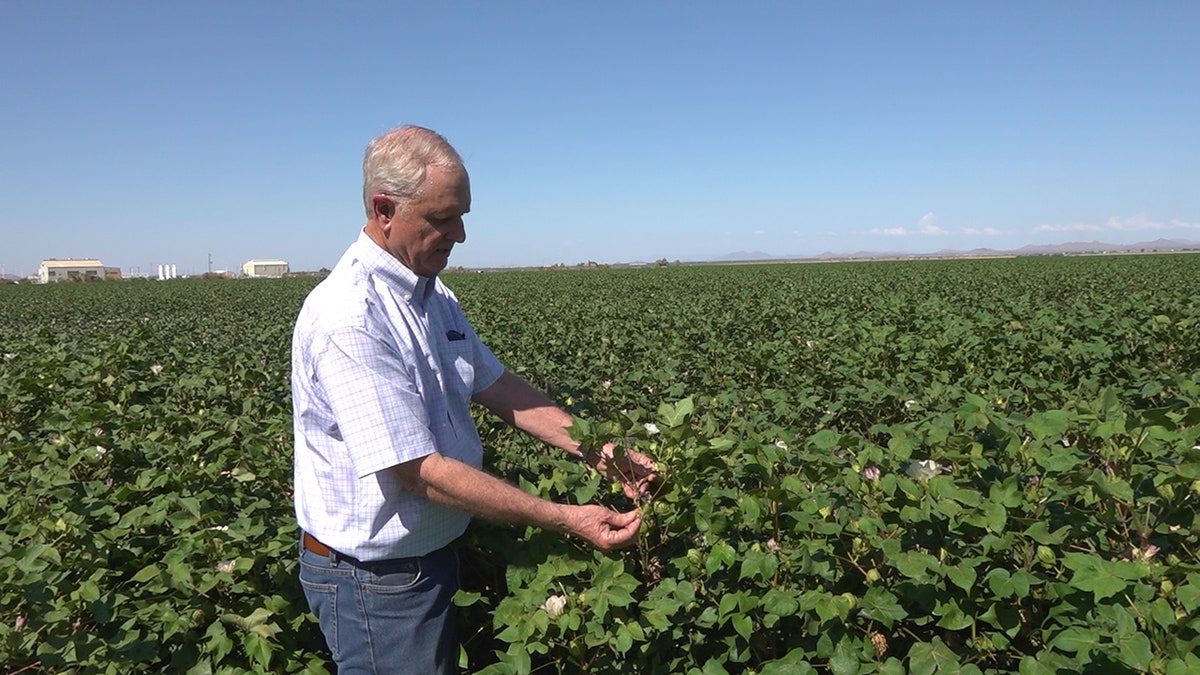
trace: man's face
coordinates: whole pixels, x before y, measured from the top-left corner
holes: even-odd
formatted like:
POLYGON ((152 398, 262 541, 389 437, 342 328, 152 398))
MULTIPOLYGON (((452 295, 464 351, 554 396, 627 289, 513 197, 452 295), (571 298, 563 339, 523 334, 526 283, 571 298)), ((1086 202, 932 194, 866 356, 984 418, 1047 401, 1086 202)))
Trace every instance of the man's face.
POLYGON ((393 202, 395 210, 384 228, 388 252, 416 274, 431 278, 446 267, 453 246, 464 241, 466 237, 463 216, 469 212, 471 200, 469 178, 465 170, 431 166, 427 168, 425 183, 419 197, 407 202, 393 202))

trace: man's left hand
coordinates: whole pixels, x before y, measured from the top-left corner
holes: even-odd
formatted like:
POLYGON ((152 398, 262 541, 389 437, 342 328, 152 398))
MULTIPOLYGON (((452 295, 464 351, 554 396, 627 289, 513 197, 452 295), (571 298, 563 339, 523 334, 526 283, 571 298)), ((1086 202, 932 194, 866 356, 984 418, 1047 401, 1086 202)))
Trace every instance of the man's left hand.
POLYGON ((648 456, 636 451, 618 450, 614 444, 608 443, 600 450, 588 449, 583 453, 587 463, 609 479, 621 484, 627 497, 637 502, 642 501, 649 493, 650 486, 657 478, 657 466, 648 456))

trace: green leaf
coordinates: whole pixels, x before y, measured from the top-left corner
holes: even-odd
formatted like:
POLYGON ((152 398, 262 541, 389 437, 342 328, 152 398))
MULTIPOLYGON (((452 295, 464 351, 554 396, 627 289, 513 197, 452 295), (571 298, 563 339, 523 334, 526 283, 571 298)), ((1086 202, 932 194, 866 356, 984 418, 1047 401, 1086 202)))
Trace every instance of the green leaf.
POLYGON ((506 663, 513 667, 515 673, 530 673, 532 670, 532 656, 525 646, 519 643, 514 643, 501 658, 506 663))
POLYGON ((270 642, 266 638, 254 633, 245 633, 243 639, 243 647, 247 654, 262 672, 270 672, 271 650, 270 642))
POLYGON ((484 596, 480 593, 467 591, 459 588, 452 600, 456 607, 468 607, 480 602, 484 596))
POLYGON ((1082 590, 1092 592, 1096 601, 1111 597, 1125 590, 1129 580, 1140 578, 1142 571, 1135 563, 1120 561, 1107 561, 1095 555, 1069 552, 1063 555, 1063 563, 1074 572, 1069 582, 1072 587, 1082 590))
POLYGON ((755 496, 751 494, 747 494, 740 497, 738 501, 743 513, 743 521, 750 526, 754 526, 757 522, 762 511, 760 500, 755 496))
POLYGON ((778 566, 778 558, 770 553, 750 550, 746 552, 740 571, 740 579, 752 578, 756 577, 765 582, 770 582, 778 566))
POLYGON ((836 432, 830 429, 824 429, 811 436, 808 440, 814 449, 821 451, 827 451, 837 447, 841 439, 840 435, 836 432))
POLYGON ((1063 526, 1052 532, 1049 531, 1049 522, 1046 520, 1037 520, 1025 530, 1025 535, 1029 537, 1039 544, 1047 546, 1056 546, 1062 544, 1070 532, 1070 526, 1063 526))
POLYGON ((692 398, 688 397, 679 401, 673 406, 665 403, 660 406, 658 410, 658 414, 661 420, 669 427, 678 427, 686 424, 688 419, 692 414, 694 410, 694 404, 692 398))
POLYGON ((909 613, 900 605, 896 595, 880 586, 872 586, 863 596, 860 601, 860 611, 866 616, 877 621, 890 628, 897 622, 907 617, 909 613))
POLYGON ((1039 412, 1030 416, 1025 425, 1036 439, 1047 439, 1056 440, 1062 437, 1068 428, 1071 417, 1070 412, 1065 410, 1050 410, 1052 411, 1039 412))
POLYGON ((952 583, 964 590, 969 592, 974 585, 977 578, 974 564, 959 564, 944 567, 943 570, 952 583))
POLYGON ((633 644, 633 637, 623 625, 617 629, 614 644, 614 646, 617 652, 622 654, 629 651, 633 644))
POLYGON ((829 660, 829 664, 830 670, 833 675, 857 675, 862 671, 862 666, 858 657, 859 649, 850 645, 847 639, 840 640, 835 648, 834 653, 829 660))
POLYGON ((763 664, 760 675, 808 675, 817 673, 814 668, 807 662, 808 652, 802 648, 795 648, 781 658, 763 664))
POLYGON ((943 617, 936 623, 939 627, 954 631, 958 630, 962 630, 974 624, 974 619, 966 614, 962 610, 955 601, 951 600, 935 609, 934 614, 943 617))
POLYGON ((933 675, 933 673, 951 673, 962 672, 957 656, 944 643, 940 638, 934 638, 932 643, 916 643, 909 650, 909 666, 911 675, 933 675))
POLYGON ((711 575, 723 567, 727 567, 733 564, 736 559, 736 551, 732 546, 725 542, 719 542, 715 544, 707 557, 705 565, 707 573, 711 575))
POLYGON ((1142 672, 1148 671, 1153 657, 1151 645, 1148 637, 1144 634, 1139 632, 1128 636, 1120 636, 1115 641, 1118 647, 1118 652, 1120 660, 1130 666, 1142 672))
POLYGON ((82 600, 89 602, 96 602, 100 597, 100 590, 97 584, 91 580, 87 580, 81 584, 78 590, 78 597, 82 600))
POLYGON ((990 502, 984 505, 985 521, 987 529, 992 532, 998 534, 1004 532, 1007 519, 1007 512, 1002 504, 994 502, 990 502))
POLYGON ((1077 627, 1071 627, 1062 631, 1050 641, 1050 645, 1057 649, 1072 653, 1077 653, 1084 659, 1092 650, 1100 648, 1101 641, 1096 629, 1077 627))
POLYGON ((1022 675, 1057 675, 1068 672, 1082 672, 1081 664, 1087 660, 1069 659, 1062 655, 1051 650, 1043 650, 1035 656, 1023 656, 1020 662, 1018 672, 1022 675))
POLYGON ((1040 467, 1053 474, 1069 472, 1084 463, 1085 459, 1073 452, 1066 451, 1060 447, 1049 451, 1044 451, 1035 455, 1035 460, 1040 467))
POLYGON ((776 588, 772 588, 763 596, 762 605, 763 610, 769 613, 782 617, 794 615, 798 611, 799 603, 795 591, 776 588))
POLYGON ((1128 482, 1119 478, 1106 475, 1098 471, 1093 473, 1093 479, 1094 483, 1104 495, 1114 498, 1126 504, 1131 504, 1134 500, 1133 488, 1128 482))
POLYGON ((984 579, 994 595, 999 598, 1008 598, 1015 595, 1015 589, 1012 583, 1010 574, 1006 569, 1000 568, 993 568, 984 579))
POLYGON ((982 502, 982 496, 979 491, 970 489, 956 488, 951 495, 951 498, 967 506, 976 507, 982 502))
POLYGON ((1178 622, 1175 612, 1170 603, 1164 598, 1160 597, 1151 602, 1149 615, 1152 621, 1159 627, 1165 629, 1172 629, 1178 622))
POLYGON ((1195 654, 1187 654, 1182 658, 1175 658, 1168 661, 1165 671, 1166 675, 1193 675, 1200 671, 1200 657, 1195 654))
POLYGON ((1176 599, 1180 602, 1181 606, 1189 613, 1195 613, 1200 606, 1200 574, 1189 574, 1187 584, 1176 587, 1174 591, 1176 599))
POLYGON ((139 583, 143 583, 152 579, 157 579, 160 573, 160 569, 157 565, 153 563, 144 567, 135 574, 131 579, 132 582, 139 583))
POLYGON ((748 641, 753 633, 753 622, 749 616, 743 614, 739 614, 731 617, 731 622, 736 632, 748 641))
POLYGON ((938 559, 930 554, 919 552, 902 552, 894 558, 892 562, 898 571, 906 577, 917 579, 925 578, 929 570, 938 567, 939 563, 938 559))
POLYGON ((719 606, 720 616, 725 617, 739 611, 740 603, 739 594, 735 593, 730 593, 722 596, 719 601, 719 606))
POLYGON ((211 662, 206 659, 198 661, 198 662, 186 671, 186 675, 212 675, 213 671, 211 662))

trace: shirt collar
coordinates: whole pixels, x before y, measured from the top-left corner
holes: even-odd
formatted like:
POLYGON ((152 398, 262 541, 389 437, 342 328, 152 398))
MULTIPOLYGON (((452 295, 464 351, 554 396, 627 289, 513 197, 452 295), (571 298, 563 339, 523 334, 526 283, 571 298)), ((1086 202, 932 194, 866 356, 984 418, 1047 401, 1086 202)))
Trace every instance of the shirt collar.
POLYGON ((434 287, 435 278, 419 276, 396 259, 369 237, 364 230, 352 246, 356 249, 356 256, 369 274, 380 279, 401 298, 407 302, 419 306, 423 304, 424 300, 434 287))

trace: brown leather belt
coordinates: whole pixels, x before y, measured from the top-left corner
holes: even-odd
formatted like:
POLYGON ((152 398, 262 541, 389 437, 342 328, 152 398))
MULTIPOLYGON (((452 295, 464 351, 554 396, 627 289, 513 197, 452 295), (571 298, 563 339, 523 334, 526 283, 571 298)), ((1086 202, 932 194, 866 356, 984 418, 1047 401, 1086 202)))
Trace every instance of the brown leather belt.
POLYGON ((306 532, 303 532, 302 539, 303 547, 307 550, 321 556, 330 556, 331 550, 314 537, 306 532))

